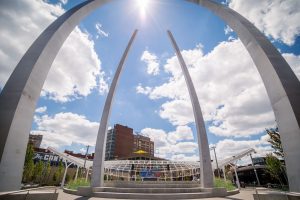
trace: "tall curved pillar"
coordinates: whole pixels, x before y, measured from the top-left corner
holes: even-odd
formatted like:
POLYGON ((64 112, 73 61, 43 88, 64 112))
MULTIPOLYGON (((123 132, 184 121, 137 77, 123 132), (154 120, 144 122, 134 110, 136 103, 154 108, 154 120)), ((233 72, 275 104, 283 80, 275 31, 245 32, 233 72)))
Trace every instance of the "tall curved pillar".
POLYGON ((94 187, 102 187, 104 182, 104 163, 106 144, 106 140, 108 121, 111 111, 111 107, 114 97, 115 92, 118 82, 120 76, 126 59, 129 51, 136 35, 137 34, 137 30, 135 30, 127 46, 118 66, 111 84, 105 103, 100 123, 99 131, 98 131, 95 149, 95 154, 93 162, 93 168, 91 186, 94 187))
POLYGON ((192 80, 187 67, 185 63, 181 53, 171 32, 167 31, 168 34, 174 48, 181 67, 183 72, 184 76, 188 89, 190 97, 192 104, 195 121, 197 132, 198 146, 200 161, 200 172, 201 186, 205 188, 212 188, 213 186, 213 175, 211 161, 207 135, 200 105, 195 88, 194 87, 192 80))
POLYGON ((295 192, 300 192, 300 181, 299 177, 300 171, 300 118, 300 83, 290 66, 278 51, 269 41, 252 23, 236 12, 225 6, 210 0, 187 0, 207 8, 223 19, 237 34, 252 58, 263 81, 273 109, 281 137, 284 152, 290 191, 295 192))
POLYGON ((91 12, 105 3, 110 2, 110 0, 88 0, 76 6, 65 13, 50 25, 34 42, 24 55, 14 70, 3 89, 0 95, 0 161, 0 191, 8 191, 20 189, 25 154, 35 108, 43 85, 53 61, 57 54, 63 43, 75 27, 83 18, 91 12))

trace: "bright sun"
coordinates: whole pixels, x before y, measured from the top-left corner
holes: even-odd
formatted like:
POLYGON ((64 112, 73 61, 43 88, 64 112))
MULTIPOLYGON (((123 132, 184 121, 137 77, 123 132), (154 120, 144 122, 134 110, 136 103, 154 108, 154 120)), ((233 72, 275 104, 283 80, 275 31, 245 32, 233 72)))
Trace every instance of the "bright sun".
POLYGON ((146 18, 146 10, 148 9, 149 5, 149 0, 136 0, 137 6, 140 12, 140 15, 143 20, 146 18))
POLYGON ((149 3, 149 0, 136 0, 138 5, 141 10, 145 10, 147 7, 149 3))

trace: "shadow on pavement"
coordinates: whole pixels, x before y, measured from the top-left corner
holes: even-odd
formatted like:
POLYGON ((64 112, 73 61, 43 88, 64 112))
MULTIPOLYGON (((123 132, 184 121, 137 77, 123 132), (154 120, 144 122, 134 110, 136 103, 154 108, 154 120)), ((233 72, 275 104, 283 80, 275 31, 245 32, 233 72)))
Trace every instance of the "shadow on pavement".
POLYGON ((240 198, 229 197, 224 197, 224 199, 235 200, 244 200, 240 198))
POLYGON ((89 197, 79 197, 75 199, 73 200, 87 200, 91 198, 89 197))

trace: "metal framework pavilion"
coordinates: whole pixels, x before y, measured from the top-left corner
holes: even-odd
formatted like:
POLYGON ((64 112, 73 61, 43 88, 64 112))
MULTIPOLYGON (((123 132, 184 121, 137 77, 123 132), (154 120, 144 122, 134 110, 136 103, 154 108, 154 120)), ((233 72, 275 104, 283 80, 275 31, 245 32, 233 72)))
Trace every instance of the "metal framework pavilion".
MULTIPOLYGON (((187 177, 190 180, 195 177, 200 178, 200 163, 191 161, 179 161, 157 160, 114 160, 112 161, 104 161, 104 174, 107 178, 107 180, 113 180, 136 181, 150 179, 152 180, 161 181, 186 180, 187 177)), ((84 166, 84 159, 79 158, 63 153, 52 147, 48 147, 47 149, 52 152, 60 156, 64 160, 66 169, 65 174, 63 178, 62 185, 64 182, 66 173, 68 168, 70 164, 74 164, 78 167, 84 167, 89 171, 93 165, 93 161, 87 160, 84 166)))
POLYGON ((200 176, 200 162, 182 161, 178 161, 144 160, 116 160, 114 161, 105 161, 104 166, 104 173, 108 180, 112 180, 137 181, 142 180, 140 181, 146 180, 165 181, 182 180, 186 180, 186 178, 190 180, 200 176))
MULTIPOLYGON (((104 173, 107 181, 117 180, 130 181, 136 181, 153 180, 157 181, 192 180, 198 180, 201 174, 200 167, 200 163, 193 161, 181 161, 159 160, 115 160, 111 161, 104 161, 104 173)), ((48 147, 47 149, 54 153, 58 155, 65 161, 65 166, 67 170, 68 168, 70 164, 74 164, 78 167, 83 167, 89 170, 93 165, 93 161, 87 160, 85 167, 84 164, 84 160, 61 152, 52 147, 48 147)), ((233 163, 242 158, 256 151, 254 149, 250 148, 234 155, 226 159, 220 161, 220 167, 224 169, 225 165, 233 163)), ((234 167, 235 173, 238 180, 238 178, 235 165, 234 167)), ((62 182, 64 183, 65 176, 67 171, 65 169, 65 174, 62 182)), ((237 186, 239 187, 239 181, 237 181, 237 186)), ((225 175, 224 177, 225 181, 226 179, 225 175)))

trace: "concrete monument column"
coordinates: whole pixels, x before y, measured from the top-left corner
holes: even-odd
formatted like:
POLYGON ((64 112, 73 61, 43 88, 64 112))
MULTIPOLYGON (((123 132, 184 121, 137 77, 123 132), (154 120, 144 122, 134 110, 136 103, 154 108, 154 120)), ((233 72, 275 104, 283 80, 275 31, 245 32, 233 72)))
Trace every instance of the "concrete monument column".
POLYGON ((226 22, 237 34, 252 58, 263 81, 273 109, 280 133, 285 156, 285 159, 290 191, 295 192, 300 192, 300 181, 299 177, 300 171, 300 107, 300 83, 290 66, 278 51, 264 35, 250 22, 245 18, 233 10, 223 5, 210 0, 187 0, 200 5, 212 11, 226 22))
POLYGON ((209 148, 205 125, 199 101, 190 75, 187 67, 182 56, 180 51, 172 34, 169 30, 167 32, 174 48, 181 67, 183 72, 184 77, 187 85, 190 97, 192 104, 195 121, 197 132, 197 136, 199 148, 198 147, 199 152, 200 162, 200 174, 201 186, 207 188, 212 188, 214 184, 213 183, 213 175, 209 148))
POLYGON ((88 0, 76 6, 65 13, 52 23, 34 42, 24 55, 14 70, 3 89, 0 95, 0 178, 0 191, 10 191, 20 189, 23 169, 24 160, 29 134, 31 127, 35 108, 43 85, 53 61, 57 54, 63 43, 75 27, 83 18, 91 12, 105 3, 110 2, 110 0, 88 0))
POLYGON ((104 162, 106 146, 106 141, 107 131, 108 121, 111 111, 111 107, 113 100, 115 92, 123 66, 127 57, 132 44, 137 33, 137 30, 135 30, 131 38, 121 59, 113 79, 106 99, 101 119, 98 133, 96 142, 95 153, 93 163, 93 168, 91 184, 92 187, 102 187, 104 182, 104 162))

